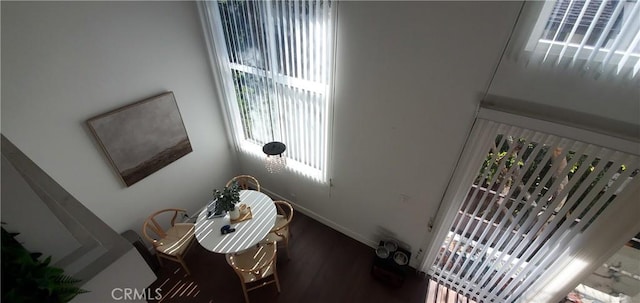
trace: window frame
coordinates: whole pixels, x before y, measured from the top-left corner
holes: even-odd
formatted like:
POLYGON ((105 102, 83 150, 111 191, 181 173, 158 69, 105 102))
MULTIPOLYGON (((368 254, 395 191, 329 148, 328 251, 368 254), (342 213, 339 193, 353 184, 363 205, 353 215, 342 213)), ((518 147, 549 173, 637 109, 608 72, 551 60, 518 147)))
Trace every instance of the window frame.
MULTIPOLYGON (((264 156, 261 145, 256 143, 257 140, 247 137, 245 133, 244 124, 232 75, 235 71, 268 78, 276 84, 311 92, 323 94, 325 101, 323 105, 325 116, 323 120, 324 128, 324 157, 320 162, 320 168, 313 167, 285 153, 287 160, 287 170, 298 173, 322 184, 329 184, 329 175, 332 146, 333 114, 335 59, 335 50, 334 46, 337 39, 336 27, 337 21, 337 1, 331 4, 329 13, 330 17, 327 28, 331 38, 326 41, 327 54, 330 65, 327 71, 328 75, 327 84, 287 75, 279 70, 275 53, 269 51, 269 63, 265 63, 265 69, 244 64, 231 62, 225 43, 215 43, 215 41, 225 41, 224 29, 219 25, 222 19, 217 8, 218 1, 198 1, 198 6, 214 76, 214 80, 218 89, 219 100, 225 111, 225 122, 228 134, 236 151, 260 158, 264 156)), ((275 37, 273 13, 268 14, 267 37, 275 37)), ((274 39, 267 39, 267 49, 276 48, 274 39)), ((271 5, 266 5, 268 11, 272 10, 271 5)))
MULTIPOLYGON (((554 13, 554 7, 558 1, 545 1, 541 3, 535 3, 532 11, 535 16, 532 21, 533 27, 526 39, 524 51, 531 53, 535 57, 540 57, 544 63, 549 55, 553 58, 552 62, 556 65, 563 61, 568 62, 573 65, 579 60, 585 61, 589 60, 602 67, 603 70, 615 70, 618 74, 624 68, 633 70, 631 78, 636 77, 640 74, 637 70, 640 64, 640 52, 622 50, 617 50, 611 55, 611 45, 607 45, 616 38, 604 39, 596 53, 592 55, 595 45, 588 45, 586 41, 578 43, 559 41, 544 38, 543 34, 554 13), (636 62, 635 66, 629 63, 629 59, 636 62), (608 60, 606 67, 601 64, 608 60), (574 57, 577 52, 578 56, 574 57)), ((632 43, 634 36, 631 32, 623 31, 618 35, 624 35, 624 39, 630 39, 628 43, 632 43)), ((597 18, 593 18, 587 31, 592 34, 590 31, 595 27, 594 23, 602 16, 596 13, 597 18)), ((575 29, 575 24, 570 29, 569 37, 574 37, 575 29)), ((566 11, 570 11, 572 3, 570 3, 566 11)), ((630 17, 626 17, 622 16, 623 20, 630 17)), ((629 13, 634 13, 630 8, 629 13)), ((620 18, 620 14, 615 17, 620 18)), ((607 25, 612 22, 607 22, 607 25)), ((620 0, 626 2, 626 0, 620 0)))

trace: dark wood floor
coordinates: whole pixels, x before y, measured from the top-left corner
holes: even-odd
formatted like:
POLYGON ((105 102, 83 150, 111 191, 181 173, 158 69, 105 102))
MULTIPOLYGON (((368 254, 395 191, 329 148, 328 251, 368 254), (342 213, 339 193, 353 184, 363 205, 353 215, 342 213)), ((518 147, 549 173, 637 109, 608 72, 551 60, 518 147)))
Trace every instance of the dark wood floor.
MULTIPOLYGON (((249 292, 249 297, 252 303, 278 302, 282 303, 345 302, 382 302, 425 303, 428 279, 410 273, 401 287, 391 287, 375 279, 371 274, 371 267, 374 254, 373 249, 297 212, 294 216, 291 227, 293 235, 290 244, 291 259, 287 260, 284 248, 280 251, 277 265, 282 291, 279 295, 274 284, 249 292)), ((239 303, 244 301, 239 279, 226 262, 223 255, 207 251, 195 242, 185 259, 192 272, 192 276, 186 276, 184 271, 175 263, 166 261, 159 273, 157 281, 150 286, 152 292, 160 286, 163 297, 159 302, 220 302, 239 303)))

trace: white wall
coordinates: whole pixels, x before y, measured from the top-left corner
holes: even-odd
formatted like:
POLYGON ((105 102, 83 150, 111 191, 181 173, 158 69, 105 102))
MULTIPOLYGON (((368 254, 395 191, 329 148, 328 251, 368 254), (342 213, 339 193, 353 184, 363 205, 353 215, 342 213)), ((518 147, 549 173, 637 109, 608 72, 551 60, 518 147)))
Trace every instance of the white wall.
POLYGON ((2 226, 10 232, 19 232, 16 238, 29 252, 42 252, 46 257, 51 256, 52 265, 82 246, 63 224, 47 206, 7 159, 2 154, 0 167, 2 182, 2 189, 1 193, 2 207, 1 221, 7 224, 2 226))
POLYGON ((153 271, 147 266, 144 260, 136 250, 135 248, 131 248, 128 252, 114 262, 90 280, 83 284, 81 288, 89 292, 80 294, 70 301, 74 303, 117 302, 140 302, 157 298, 161 299, 163 294, 167 294, 168 290, 155 289, 145 290, 157 278, 153 271), (125 288, 129 292, 136 292, 136 294, 129 293, 125 295, 125 288), (128 274, 123 275, 124 271, 128 274))
POLYGON ((385 234, 391 234, 412 247, 415 253, 428 236, 426 231, 429 217, 434 215, 473 121, 475 111, 488 85, 519 9, 518 2, 339 2, 334 139, 332 169, 333 188, 318 185, 292 174, 268 175, 260 162, 248 157, 242 159, 242 171, 257 175, 265 186, 324 219, 338 229, 370 245, 376 243, 385 234), (411 197, 408 203, 400 202, 400 193, 411 197))
MULTIPOLYGON (((637 84, 625 83, 608 79, 596 79, 591 76, 577 76, 573 73, 560 71, 552 72, 533 66, 528 67, 510 58, 505 57, 501 62, 489 92, 493 95, 526 101, 555 107, 637 125, 640 125, 640 89, 637 84)), ((638 127, 634 133, 639 134, 638 127)))
POLYGON ((178 206, 194 211, 210 196, 212 189, 225 183, 236 170, 235 158, 228 144, 220 109, 214 90, 196 7, 193 2, 3 2, 2 7, 2 133, 62 186, 117 232, 133 229, 138 232, 145 217, 159 209, 178 206), (194 151, 128 188, 124 186, 85 125, 85 119, 168 90, 174 92, 194 151))

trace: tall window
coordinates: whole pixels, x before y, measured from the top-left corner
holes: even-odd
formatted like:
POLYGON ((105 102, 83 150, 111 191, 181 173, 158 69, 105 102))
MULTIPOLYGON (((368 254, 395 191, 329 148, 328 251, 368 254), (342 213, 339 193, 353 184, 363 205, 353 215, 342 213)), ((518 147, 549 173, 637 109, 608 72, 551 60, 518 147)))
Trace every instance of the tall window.
POLYGON ((532 53, 543 62, 550 62, 557 65, 580 68, 584 70, 594 70, 598 73, 612 74, 617 77, 638 78, 640 67, 640 5, 637 0, 604 1, 600 0, 560 0, 547 2, 543 6, 533 31, 527 44, 526 49, 532 53))
POLYGON ((205 30, 209 31, 213 50, 224 88, 225 101, 230 114, 236 141, 241 150, 250 153, 261 154, 261 146, 270 141, 281 141, 287 144, 287 164, 290 169, 320 181, 325 181, 326 177, 330 104, 330 85, 332 68, 333 28, 332 1, 320 0, 303 0, 299 1, 216 1, 203 4, 205 30))

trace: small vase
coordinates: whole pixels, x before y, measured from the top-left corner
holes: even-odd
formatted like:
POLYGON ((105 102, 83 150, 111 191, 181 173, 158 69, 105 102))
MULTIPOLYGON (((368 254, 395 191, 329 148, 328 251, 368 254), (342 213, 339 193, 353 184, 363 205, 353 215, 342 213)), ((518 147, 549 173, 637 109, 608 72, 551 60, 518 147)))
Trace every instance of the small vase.
POLYGON ((234 205, 234 206, 233 210, 229 211, 230 219, 233 220, 237 220, 240 216, 240 212, 237 206, 234 205))
POLYGON ((216 198, 208 203, 206 207, 207 213, 207 219, 217 218, 224 217, 227 213, 226 211, 218 210, 216 206, 217 200, 216 198))

